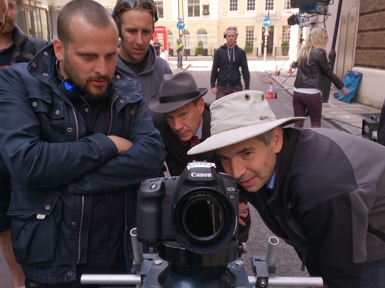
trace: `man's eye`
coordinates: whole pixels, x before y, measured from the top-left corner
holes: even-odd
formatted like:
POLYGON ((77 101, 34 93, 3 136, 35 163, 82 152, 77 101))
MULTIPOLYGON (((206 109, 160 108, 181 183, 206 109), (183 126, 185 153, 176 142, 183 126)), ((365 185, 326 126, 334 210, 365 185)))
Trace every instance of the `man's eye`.
POLYGON ((116 53, 109 53, 108 55, 107 53, 107 58, 111 58, 115 57, 116 53))
POLYGON ((82 55, 86 58, 91 58, 92 56, 92 54, 84 54, 82 55))

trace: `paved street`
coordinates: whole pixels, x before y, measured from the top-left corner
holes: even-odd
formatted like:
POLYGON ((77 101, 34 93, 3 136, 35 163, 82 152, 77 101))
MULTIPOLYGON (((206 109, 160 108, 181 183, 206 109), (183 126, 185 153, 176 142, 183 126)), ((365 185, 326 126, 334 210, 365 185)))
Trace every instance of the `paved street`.
MULTIPOLYGON (((249 240, 247 244, 248 251, 243 257, 247 264, 249 275, 253 275, 250 263, 251 255, 266 255, 268 238, 273 235, 264 225, 255 210, 251 208, 252 225, 249 240)), ((264 62, 260 60, 249 60, 249 67, 251 75, 251 90, 260 90, 267 94, 271 79, 266 71, 274 71, 276 66, 286 72, 289 64, 282 60, 276 61, 271 60, 264 62)), ((307 276, 307 273, 300 270, 301 263, 293 249, 281 241, 278 246, 277 259, 276 264, 277 268, 277 272, 274 276, 307 276)), ((195 76, 199 87, 205 87, 210 88, 211 58, 206 58, 199 61, 194 61, 184 60, 184 68, 191 64, 188 70, 195 76)), ((278 97, 275 99, 267 99, 277 117, 280 118, 293 116, 292 101, 291 94, 284 89, 277 89, 278 97)), ((0 256, 0 288, 12 288, 12 283, 3 258, 0 256)), ((286 73, 282 73, 278 80, 275 76, 274 87, 277 88, 279 83, 285 81, 286 73)), ((176 69, 176 62, 175 58, 171 58, 169 62, 174 74, 181 70, 176 69)), ((205 97, 205 101, 211 103, 216 99, 209 89, 209 91, 205 97)), ((333 129, 338 129, 330 123, 323 120, 322 127, 333 129)), ((310 123, 308 119, 304 122, 306 127, 310 127, 310 123)), ((287 83, 293 82, 290 78, 287 83)), ((379 111, 375 110, 373 113, 379 111)))

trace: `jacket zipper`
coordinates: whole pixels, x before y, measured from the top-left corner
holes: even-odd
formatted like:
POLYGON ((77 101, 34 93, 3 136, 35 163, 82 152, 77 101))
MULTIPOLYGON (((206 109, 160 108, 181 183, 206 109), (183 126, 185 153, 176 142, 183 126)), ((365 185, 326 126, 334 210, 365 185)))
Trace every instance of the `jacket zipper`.
MULTIPOLYGON (((84 204, 85 200, 84 195, 82 195, 81 214, 80 222, 79 224, 78 243, 78 257, 77 261, 78 265, 80 263, 81 253, 81 246, 82 238, 81 234, 82 230, 82 226, 84 217, 84 204)), ((79 138, 79 130, 78 119, 73 107, 72 106, 72 110, 74 115, 75 122, 76 136, 76 142, 79 138)))
POLYGON ((109 128, 108 135, 110 135, 112 129, 113 117, 113 107, 115 103, 119 96, 116 96, 114 100, 112 102, 110 109, 111 109, 110 118, 110 126, 109 128))

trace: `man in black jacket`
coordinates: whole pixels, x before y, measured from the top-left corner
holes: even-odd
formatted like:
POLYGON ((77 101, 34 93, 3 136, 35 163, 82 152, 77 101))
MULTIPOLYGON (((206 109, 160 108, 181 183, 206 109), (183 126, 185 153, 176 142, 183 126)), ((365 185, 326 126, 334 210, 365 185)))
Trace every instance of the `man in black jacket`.
POLYGON ((15 0, 8 0, 8 6, 7 18, 5 28, 3 32, 0 36, 0 69, 4 68, 16 63, 23 62, 27 62, 42 48, 48 43, 42 39, 25 35, 21 29, 15 24, 17 13, 17 8, 15 0))
POLYGON ((238 35, 236 27, 228 27, 224 35, 225 40, 228 42, 215 51, 211 74, 211 85, 212 91, 216 96, 216 100, 226 95, 243 90, 243 87, 241 83, 241 74, 238 68, 241 68, 245 86, 245 90, 249 90, 250 80, 250 76, 245 51, 239 47, 236 43, 238 35))

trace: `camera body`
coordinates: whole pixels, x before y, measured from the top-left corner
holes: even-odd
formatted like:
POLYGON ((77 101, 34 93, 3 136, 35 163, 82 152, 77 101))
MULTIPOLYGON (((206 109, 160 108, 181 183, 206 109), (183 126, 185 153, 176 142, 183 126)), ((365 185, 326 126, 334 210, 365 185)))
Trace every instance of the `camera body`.
POLYGON ((214 163, 196 161, 188 164, 181 176, 157 178, 145 180, 140 186, 138 193, 137 234, 139 241, 156 245, 165 241, 176 241, 184 248, 194 253, 201 254, 213 253, 220 250, 237 237, 238 229, 238 211, 239 195, 237 186, 230 175, 222 173, 216 174, 214 163))

